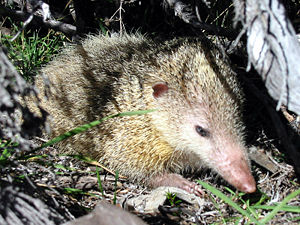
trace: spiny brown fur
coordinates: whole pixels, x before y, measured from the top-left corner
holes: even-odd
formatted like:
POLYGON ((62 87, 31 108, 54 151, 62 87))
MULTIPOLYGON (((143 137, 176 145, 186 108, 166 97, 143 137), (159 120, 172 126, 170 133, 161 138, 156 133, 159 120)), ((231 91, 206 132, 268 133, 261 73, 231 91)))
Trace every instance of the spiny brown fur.
MULTIPOLYGON (((190 113, 205 115, 205 124, 208 124, 210 130, 216 131, 238 143, 243 143, 243 126, 241 122, 239 109, 242 102, 242 96, 234 74, 222 59, 220 54, 204 40, 196 39, 178 39, 159 44, 140 35, 128 35, 113 37, 98 36, 89 36, 80 46, 72 46, 66 49, 54 60, 41 71, 48 76, 51 83, 51 93, 48 100, 43 99, 44 83, 41 78, 36 79, 36 83, 41 92, 42 105, 51 115, 52 138, 78 126, 120 112, 153 109, 159 110, 145 115, 113 118, 85 132, 63 141, 59 146, 60 150, 65 153, 81 153, 97 160, 112 169, 132 179, 147 183, 150 177, 166 173, 179 173, 187 169, 198 170, 202 164, 202 158, 189 149, 196 148, 189 141, 182 137, 181 125, 188 119, 190 113), (152 86, 159 82, 168 84, 168 91, 160 98, 154 98, 152 86)), ((207 146, 198 146, 200 151, 207 146)), ((203 153, 203 161, 208 156, 203 153)))

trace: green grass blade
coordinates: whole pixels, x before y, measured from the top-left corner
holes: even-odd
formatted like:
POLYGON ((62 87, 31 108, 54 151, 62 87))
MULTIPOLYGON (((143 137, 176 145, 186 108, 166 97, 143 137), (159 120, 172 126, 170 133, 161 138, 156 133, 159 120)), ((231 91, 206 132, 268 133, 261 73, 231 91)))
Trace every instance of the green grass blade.
POLYGON ((111 116, 110 118, 112 118, 120 116, 130 116, 137 115, 141 115, 149 113, 156 111, 156 109, 151 109, 149 110, 145 110, 133 111, 125 112, 117 114, 111 116))
POLYGON ((113 204, 116 205, 116 201, 117 187, 117 182, 119 178, 119 172, 118 169, 115 173, 115 179, 114 190, 115 188, 114 193, 113 204))
POLYGON ((288 220, 292 221, 298 221, 299 223, 300 219, 300 215, 299 217, 295 217, 288 220))
POLYGON ((82 189, 71 188, 65 188, 63 189, 66 193, 71 194, 84 194, 86 193, 81 190, 82 189))
POLYGON ((140 115, 148 113, 155 111, 156 110, 139 110, 141 111, 137 111, 125 112, 116 114, 105 117, 99 120, 94 121, 90 123, 86 124, 83 125, 73 129, 59 136, 54 138, 43 144, 38 148, 36 150, 52 145, 61 141, 65 139, 75 135, 79 133, 81 133, 93 127, 98 125, 104 121, 109 119, 112 118, 126 116, 140 115))
POLYGON ((210 191, 214 194, 220 198, 225 202, 234 208, 240 213, 245 216, 252 222, 256 224, 261 224, 260 222, 253 217, 246 211, 242 209, 239 205, 234 202, 228 197, 218 190, 212 186, 200 180, 196 181, 205 188, 210 191))
POLYGON ((290 200, 294 198, 298 195, 300 195, 300 189, 299 189, 295 191, 290 194, 284 198, 282 202, 275 207, 269 214, 260 221, 263 225, 264 224, 270 221, 277 213, 279 211, 283 210, 284 206, 285 208, 286 203, 290 201, 290 200))
POLYGON ((104 193, 101 180, 99 172, 99 167, 96 167, 96 172, 99 188, 99 189, 103 197, 104 197, 104 193))
POLYGON ((211 194, 209 194, 209 198, 210 198, 213 204, 214 205, 221 216, 221 218, 224 224, 226 224, 226 221, 220 208, 215 200, 211 194))
MULTIPOLYGON (((284 206, 279 210, 282 211, 289 212, 300 213, 300 206, 284 206)), ((273 206, 265 205, 260 205, 258 206, 252 206, 252 208, 257 209, 271 210, 275 209, 276 206, 277 208, 277 205, 273 206)))

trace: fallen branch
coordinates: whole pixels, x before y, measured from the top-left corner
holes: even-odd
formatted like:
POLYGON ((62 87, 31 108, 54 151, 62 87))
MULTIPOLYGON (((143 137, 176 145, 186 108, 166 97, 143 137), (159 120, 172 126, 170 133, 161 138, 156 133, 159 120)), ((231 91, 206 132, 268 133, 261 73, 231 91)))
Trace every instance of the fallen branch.
MULTIPOLYGON (((34 14, 32 21, 32 23, 36 24, 40 26, 44 26, 48 28, 52 28, 53 30, 60 31, 69 36, 74 36, 76 32, 76 27, 70 24, 65 23, 50 19, 44 21, 43 17, 35 15, 34 14)), ((13 10, 6 7, 2 5, 0 5, 0 16, 7 16, 13 19, 14 20, 22 21, 23 22, 27 21, 31 14, 29 13, 18 10, 13 10)))
POLYGON ((195 28, 199 29, 204 30, 210 34, 214 35, 227 37, 231 39, 235 39, 238 34, 237 32, 231 29, 219 27, 214 25, 208 24, 205 23, 199 20, 199 11, 193 12, 192 8, 181 1, 177 0, 164 0, 165 4, 174 10, 175 15, 179 17, 181 19, 186 23, 191 25, 195 28))
POLYGON ((247 32, 247 48, 249 59, 248 71, 252 64, 264 81, 269 93, 273 99, 278 100, 277 111, 283 103, 287 108, 300 116, 300 72, 299 67, 300 49, 300 45, 295 32, 291 23, 286 16, 284 7, 278 0, 263 0, 259 1, 253 0, 234 0, 236 15, 235 20, 241 22, 247 32))

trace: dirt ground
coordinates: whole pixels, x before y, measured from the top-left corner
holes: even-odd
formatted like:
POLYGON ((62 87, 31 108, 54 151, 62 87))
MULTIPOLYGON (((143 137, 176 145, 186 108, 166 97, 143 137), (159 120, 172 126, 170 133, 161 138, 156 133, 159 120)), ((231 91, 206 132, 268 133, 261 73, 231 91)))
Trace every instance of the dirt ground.
MULTIPOLYGON (((36 211, 48 209, 49 213, 45 215, 45 221, 50 221, 54 224, 61 224, 68 221, 87 214, 100 202, 104 201, 110 204, 114 204, 114 196, 116 193, 116 205, 119 207, 124 207, 124 200, 151 193, 151 190, 141 186, 129 182, 125 179, 120 179, 116 182, 115 176, 106 172, 105 170, 100 170, 100 177, 103 190, 103 194, 101 193, 97 179, 96 171, 96 167, 87 163, 70 156, 61 156, 57 154, 57 150, 53 147, 49 147, 24 160, 20 160, 14 165, 6 167, 2 172, 0 181, 2 190, 1 201, 6 211, 9 207, 26 225, 30 217, 25 218, 36 211), (27 204, 31 205, 31 209, 25 217, 23 214, 27 204), (39 206, 35 199, 39 199, 43 204, 39 206), (23 209, 18 212, 17 204, 23 209)), ((168 200, 163 205, 158 208, 159 212, 149 213, 145 213, 131 209, 131 213, 136 214, 148 224, 234 224, 234 217, 242 217, 236 211, 218 198, 206 191, 207 195, 204 199, 204 204, 193 205, 183 202, 172 206, 168 200)), ((258 189, 265 194, 267 202, 281 202, 283 198, 299 188, 299 183, 291 166, 284 162, 276 162, 270 152, 266 152, 277 167, 278 171, 273 174, 264 168, 254 163, 252 165, 252 170, 258 185, 258 189)), ((222 179, 209 171, 205 171, 201 174, 195 174, 189 178, 195 180, 199 178, 215 186, 224 193, 229 196, 230 195, 224 185, 228 185, 222 179)), ((283 212, 276 215, 271 224, 299 224, 300 214, 283 212)), ((288 203, 289 205, 300 206, 300 199, 299 196, 288 203)), ((251 195, 250 200, 261 198, 262 194, 258 192, 251 195)), ((267 214, 268 210, 260 211, 261 218, 267 214)), ((244 224, 248 221, 242 218, 238 224, 244 224)))

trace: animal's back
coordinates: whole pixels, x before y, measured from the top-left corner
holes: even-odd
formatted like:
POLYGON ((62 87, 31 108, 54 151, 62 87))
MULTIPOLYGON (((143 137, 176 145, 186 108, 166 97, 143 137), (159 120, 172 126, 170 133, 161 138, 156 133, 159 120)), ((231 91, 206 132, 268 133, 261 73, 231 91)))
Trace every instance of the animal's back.
MULTIPOLYGON (((153 109, 154 106, 149 98, 152 94, 151 81, 148 77, 157 67, 158 47, 141 36, 132 36, 116 37, 92 36, 84 41, 81 46, 72 46, 65 50, 53 61, 42 70, 50 81, 51 93, 47 101, 42 101, 42 106, 49 112, 51 119, 51 138, 83 124, 100 119, 105 116, 127 111, 153 109)), ((160 170, 165 170, 165 163, 172 155, 171 149, 166 148, 165 153, 157 152, 156 147, 162 148, 162 144, 168 145, 152 129, 151 120, 147 114, 135 117, 125 117, 111 119, 94 128, 63 141, 59 146, 61 152, 76 154, 82 153, 100 161, 112 168, 117 169, 124 175, 140 180, 145 174, 133 169, 137 167, 146 169, 150 174, 160 170), (149 155, 153 163, 149 162, 149 155), (165 154, 167 158, 161 157, 165 154), (133 151, 128 151, 129 147, 133 151), (163 161, 163 165, 159 164, 163 161)), ((44 91, 44 83, 41 77, 37 79, 36 84, 42 94, 44 91)), ((155 80, 162 80, 158 76, 155 80)))

